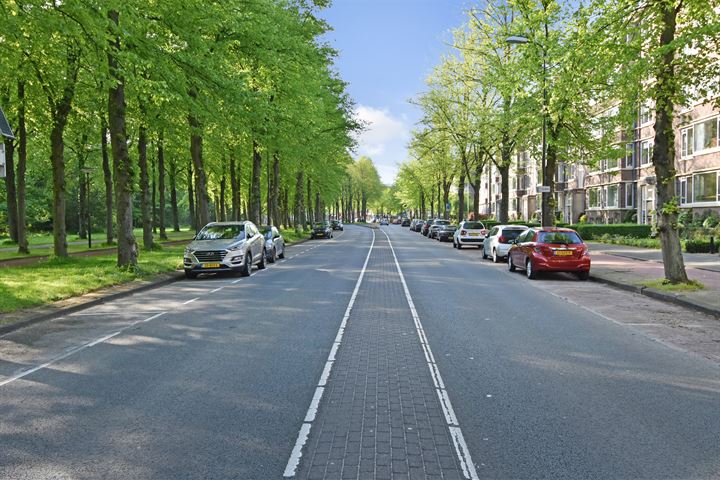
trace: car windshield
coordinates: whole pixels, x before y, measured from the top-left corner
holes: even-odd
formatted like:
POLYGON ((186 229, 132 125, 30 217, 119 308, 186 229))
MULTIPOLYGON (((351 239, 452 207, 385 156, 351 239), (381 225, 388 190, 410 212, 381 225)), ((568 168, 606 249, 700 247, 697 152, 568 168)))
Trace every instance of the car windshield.
POLYGON ((314 228, 318 229, 322 229, 325 228, 325 224, 323 223, 315 223, 314 226, 314 228))
POLYGON ((504 229, 502 232, 502 236, 503 236, 507 239, 516 239, 518 236, 526 231, 525 229, 504 229))
POLYGON ((450 222, 445 220, 437 220, 433 223, 436 225, 449 225, 450 222))
POLYGON ((468 229, 484 229, 484 225, 480 222, 466 222, 463 224, 463 228, 468 229))
POLYGON ((244 233, 244 224, 238 225, 221 225, 207 226, 200 231, 196 236, 195 240, 207 240, 234 239, 240 236, 244 233))
POLYGON ((538 239, 538 243, 553 244, 579 244, 583 243, 577 233, 570 231, 572 232, 540 232, 538 239))

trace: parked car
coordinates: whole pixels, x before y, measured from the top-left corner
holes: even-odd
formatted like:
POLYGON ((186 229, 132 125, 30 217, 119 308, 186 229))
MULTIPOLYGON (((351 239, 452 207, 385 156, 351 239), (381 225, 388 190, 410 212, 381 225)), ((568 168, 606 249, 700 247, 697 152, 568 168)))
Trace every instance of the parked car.
POLYGON ((591 264, 588 246, 583 241, 576 231, 565 228, 544 227, 540 228, 531 228, 517 237, 513 242, 508 254, 508 267, 510 271, 514 271, 518 268, 524 268, 528 278, 533 279, 542 271, 569 272, 575 273, 582 281, 588 278, 591 264))
POLYGON ((445 225, 450 225, 450 222, 448 220, 440 219, 434 219, 429 227, 428 238, 435 238, 435 235, 439 228, 445 225))
POLYGON ((464 246, 469 245, 473 245, 482 248, 487 231, 483 223, 479 221, 467 221, 467 220, 460 223, 458 228, 455 232, 453 238, 453 247, 460 249, 464 246))
POLYGON ((330 225, 333 231, 338 230, 342 231, 344 230, 344 226, 343 223, 338 220, 332 220, 330 223, 330 225))
POLYGON ((458 226, 454 225, 441 225, 435 232, 434 236, 437 240, 442 242, 447 241, 451 241, 455 232, 458 226))
POLYGON ((425 236, 428 236, 429 231, 430 227, 431 226, 433 221, 432 219, 428 219, 423 222, 420 229, 420 233, 425 236))
POLYGON ((387 219, 386 218, 382 218, 380 221, 380 225, 383 226, 387 226, 389 223, 387 219))
POLYGON ((497 263, 502 259, 506 257, 511 245, 511 241, 514 240, 529 228, 521 225, 495 225, 487 234, 483 243, 483 259, 492 258, 493 262, 497 263))
POLYGON ((410 222, 409 228, 411 231, 415 231, 415 228, 419 220, 417 219, 412 219, 410 222))
POLYGON ((401 227, 409 227, 411 222, 410 219, 406 218, 404 218, 401 223, 401 227))
POLYGON ((310 239, 323 238, 333 238, 333 231, 331 227, 329 222, 325 221, 326 222, 316 222, 314 223, 310 233, 310 239))
POLYGON ((277 258, 283 259, 285 255, 285 243, 284 239, 277 228, 274 226, 263 225, 258 228, 265 238, 265 246, 266 258, 269 263, 275 263, 277 258))
POLYGON ((193 240, 185 249, 183 262, 186 277, 192 279, 203 273, 238 272, 243 276, 249 276, 253 266, 257 265, 259 269, 264 269, 266 265, 265 238, 251 221, 240 222, 214 222, 207 225, 195 236, 193 240))

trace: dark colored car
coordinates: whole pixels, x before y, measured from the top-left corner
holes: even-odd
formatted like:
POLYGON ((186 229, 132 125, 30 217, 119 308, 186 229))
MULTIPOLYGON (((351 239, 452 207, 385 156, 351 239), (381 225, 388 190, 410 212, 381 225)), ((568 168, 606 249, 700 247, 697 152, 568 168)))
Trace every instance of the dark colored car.
POLYGON ((343 231, 344 229, 343 223, 338 220, 334 220, 330 222, 330 225, 333 231, 338 230, 343 231))
POLYGON ((422 225, 420 229, 420 233, 425 236, 428 236, 429 231, 430 227, 432 224, 433 220, 429 219, 422 223, 422 225))
POLYGON ((434 235, 437 240, 442 242, 447 241, 451 241, 455 232, 458 226, 454 225, 442 225, 435 231, 434 235))
POLYGON ((508 267, 511 272, 520 267, 524 269, 528 278, 533 279, 537 277, 538 272, 546 271, 575 273, 582 281, 588 278, 591 264, 588 246, 583 241, 576 231, 564 228, 545 227, 541 228, 530 228, 519 236, 513 241, 508 254, 508 267))
POLYGON ((411 222, 410 219, 406 218, 404 218, 401 223, 401 227, 409 227, 411 222))
POLYGON ((428 234, 428 238, 435 238, 435 235, 439 228, 446 225, 450 225, 450 222, 448 220, 440 219, 436 219, 434 220, 433 220, 429 228, 428 234))
POLYGON ((317 222, 313 224, 311 232, 311 239, 320 238, 333 238, 333 231, 331 227, 329 222, 317 222))

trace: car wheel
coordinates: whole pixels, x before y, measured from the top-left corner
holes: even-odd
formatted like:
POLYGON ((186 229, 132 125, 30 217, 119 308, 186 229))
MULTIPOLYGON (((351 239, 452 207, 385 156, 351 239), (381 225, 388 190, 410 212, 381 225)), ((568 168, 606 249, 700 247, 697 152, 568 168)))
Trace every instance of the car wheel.
POLYGON ((251 253, 246 253, 244 263, 240 270, 240 275, 244 277, 247 277, 251 275, 252 265, 252 258, 250 254, 251 253))
POLYGON ((283 259, 285 258, 285 254, 284 249, 285 248, 283 245, 283 248, 281 252, 278 256, 279 259, 283 259))
POLYGON ((184 272, 187 279, 193 279, 197 278, 198 274, 195 272, 189 270, 185 270, 184 272))
POLYGON ((492 259, 493 263, 499 263, 500 259, 497 254, 497 252, 495 248, 493 248, 492 255, 492 259))
POLYGON ((484 246, 482 249, 482 259, 485 260, 489 258, 485 251, 484 246))
POLYGON ((584 272, 579 272, 576 274, 578 279, 582 281, 588 280, 589 276, 589 271, 582 271, 584 272))
POLYGON ((513 262, 512 257, 509 253, 508 256, 508 270, 511 272, 515 272, 516 270, 516 268, 513 262))
POLYGON ((266 256, 267 254, 265 249, 263 247, 262 255, 261 253, 261 258, 257 265, 259 270, 265 269, 267 265, 266 264, 266 256))
POLYGON ((277 257, 276 250, 277 249, 273 248, 271 254, 268 258, 268 262, 271 263, 275 263, 277 257))
POLYGON ((537 278, 537 274, 533 267, 532 262, 529 258, 527 261, 526 259, 526 266, 525 266, 527 278, 530 279, 535 279, 537 278))
POLYGON ((463 245, 458 241, 457 245, 457 249, 462 249, 463 245))

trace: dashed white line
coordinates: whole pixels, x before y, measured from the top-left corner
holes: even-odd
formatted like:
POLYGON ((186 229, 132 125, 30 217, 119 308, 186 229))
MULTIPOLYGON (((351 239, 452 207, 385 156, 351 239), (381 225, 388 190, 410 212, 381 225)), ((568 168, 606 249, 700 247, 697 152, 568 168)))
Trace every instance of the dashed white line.
POLYGON ((196 301, 201 297, 197 297, 192 299, 191 299, 183 303, 183 305, 186 305, 196 301))
POLYGON ((223 289, 225 287, 219 287, 215 289, 210 292, 211 293, 215 293, 223 289))
POLYGON ((318 382, 315 394, 308 410, 287 464, 283 476, 286 477, 294 477, 302 456, 302 450, 308 438, 324 389, 331 372, 337 350, 341 344, 347 322, 355 302, 358 292, 366 271, 367 267, 375 242, 375 235, 374 230, 371 230, 373 238, 361 271, 342 319, 339 329, 320 378, 318 382))
POLYGON ((390 239, 386 232, 381 229, 388 241, 403 288, 407 302, 413 318, 418 336, 422 346, 433 381, 435 385, 440 404, 446 419, 459 461, 465 477, 472 480, 478 479, 476 470, 465 441, 446 389, 433 355, 428 341, 398 260, 390 239))

